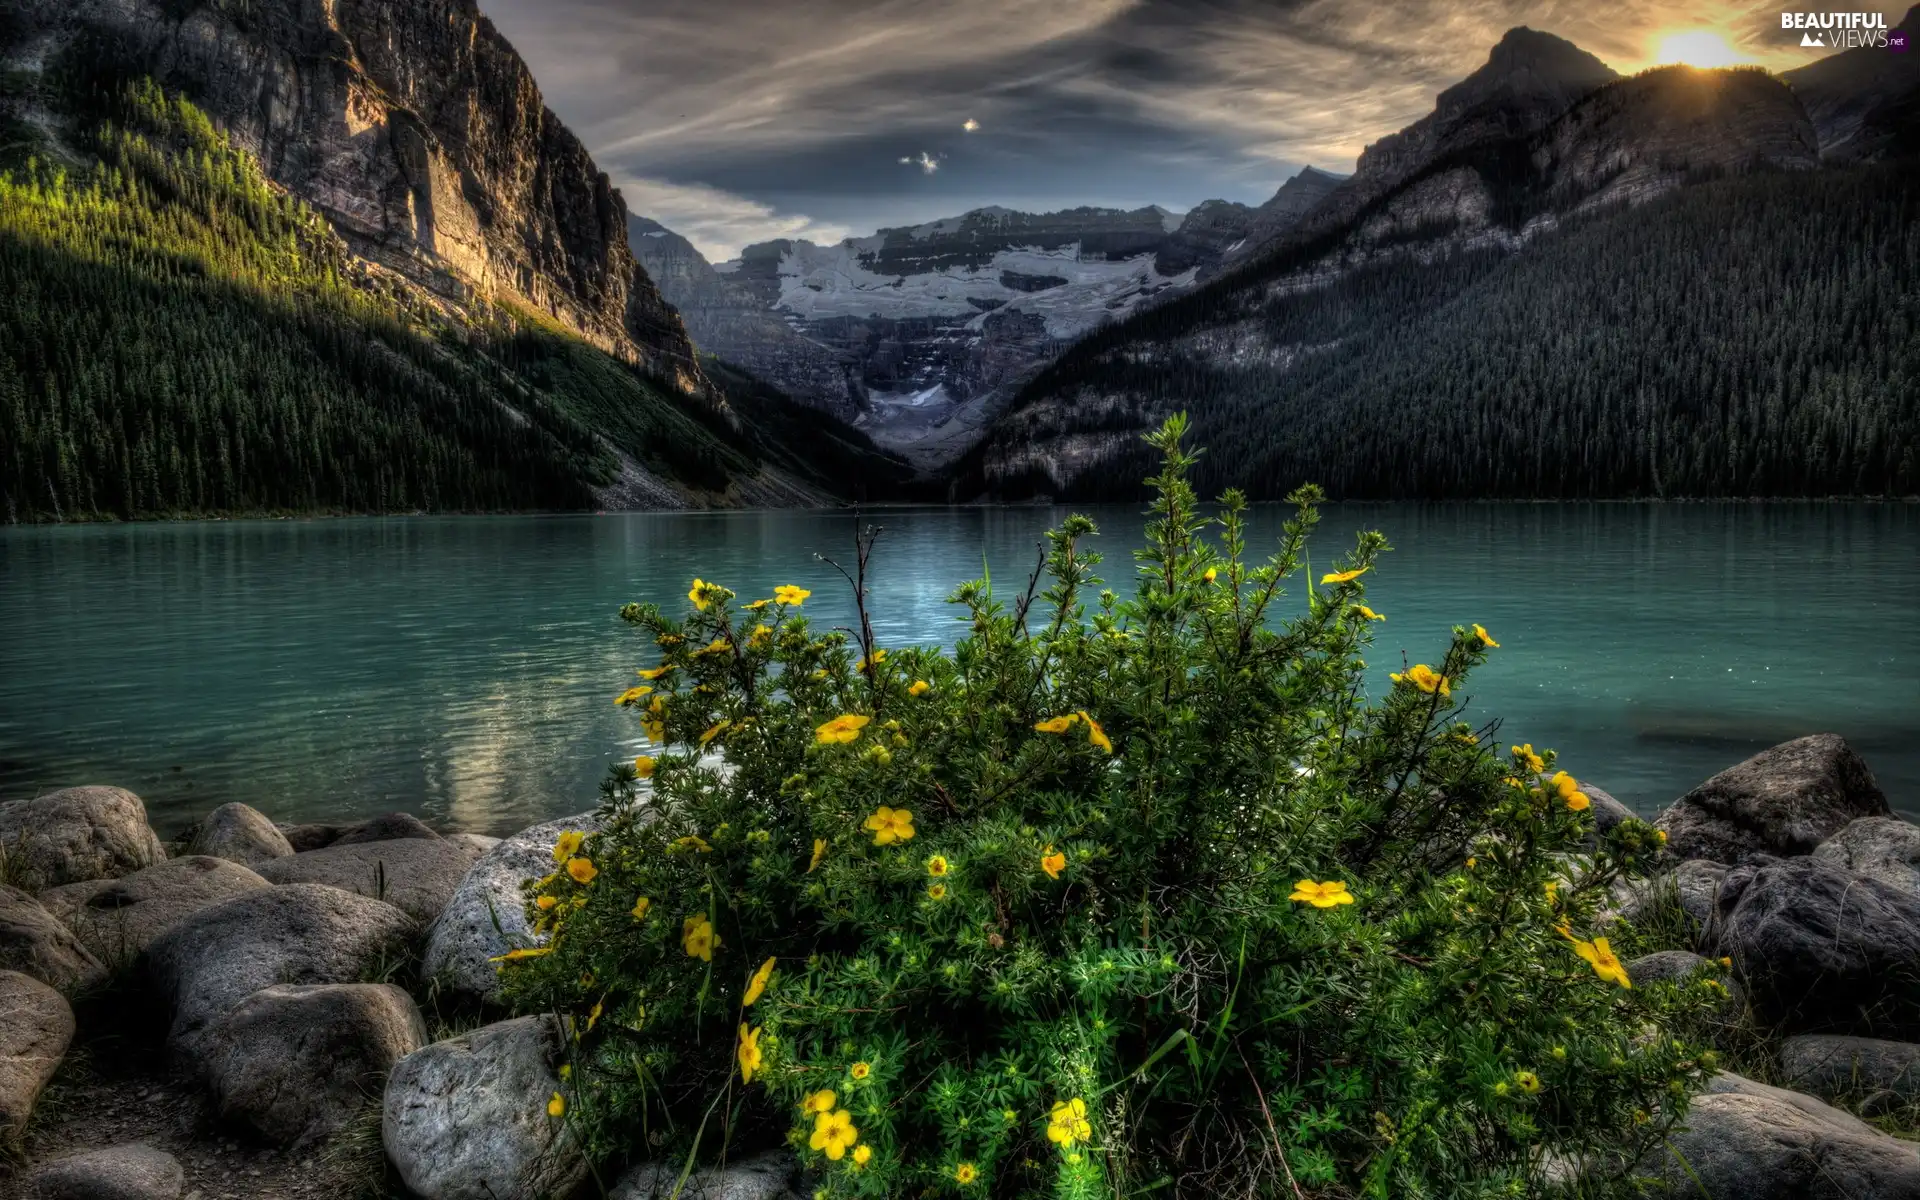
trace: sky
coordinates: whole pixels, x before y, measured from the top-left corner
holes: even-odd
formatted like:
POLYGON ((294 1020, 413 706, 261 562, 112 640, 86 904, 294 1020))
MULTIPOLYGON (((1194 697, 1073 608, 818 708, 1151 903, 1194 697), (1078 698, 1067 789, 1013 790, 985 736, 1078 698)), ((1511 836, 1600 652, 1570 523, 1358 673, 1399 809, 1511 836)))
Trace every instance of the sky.
MULTIPOLYGON (((1185 209, 1212 197, 1258 204, 1304 164, 1347 173, 1364 145, 1430 112, 1435 94, 1480 66, 1506 29, 1522 24, 1568 38, 1626 74, 1671 59, 1740 60, 1783 71, 1820 57, 1780 27, 1783 2, 1678 4, 1659 0, 1405 0, 1391 5, 1342 0, 481 0, 483 9, 526 59, 546 98, 622 190, 630 209, 682 233, 716 263, 754 242, 789 236, 827 242, 997 204, 1033 212, 1088 205, 1185 209)), ((1881 10, 1892 27, 1905 8, 1881 10)))

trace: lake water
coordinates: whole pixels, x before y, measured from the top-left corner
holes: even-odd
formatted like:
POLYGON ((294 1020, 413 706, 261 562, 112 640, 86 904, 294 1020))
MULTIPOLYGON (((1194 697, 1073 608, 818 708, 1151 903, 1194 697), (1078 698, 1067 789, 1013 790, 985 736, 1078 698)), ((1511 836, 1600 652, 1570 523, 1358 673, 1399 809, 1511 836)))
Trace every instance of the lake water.
MULTIPOLYGON (((113 782, 141 793, 163 834, 228 800, 242 800, 281 820, 342 820, 400 807, 455 828, 497 833, 593 805, 605 766, 641 745, 634 718, 609 702, 652 648, 615 616, 626 600, 679 603, 696 573, 756 597, 785 582, 813 588, 807 611, 819 625, 847 619, 847 588, 814 554, 846 555, 856 521, 851 513, 760 512, 235 522, 0 529, 0 801, 74 783, 113 782)), ((1453 624, 1481 621, 1504 644, 1470 686, 1476 710, 1506 717, 1505 736, 1559 749, 1568 768, 1650 813, 1713 772, 1785 738, 1831 729, 1865 753, 1897 809, 1920 813, 1920 505, 1330 505, 1313 553, 1320 569, 1362 528, 1383 528, 1397 548, 1370 578, 1369 602, 1390 618, 1375 630, 1378 683, 1402 660, 1433 660, 1453 624)), ((1043 508, 882 510, 873 604, 883 645, 947 643, 957 626, 944 597, 990 562, 997 582, 1025 576, 1040 532, 1064 513, 1043 508)), ((1134 508, 1097 509, 1107 579, 1125 587, 1142 518, 1134 508)), ((1258 509, 1255 546, 1270 546, 1285 511, 1258 509)))

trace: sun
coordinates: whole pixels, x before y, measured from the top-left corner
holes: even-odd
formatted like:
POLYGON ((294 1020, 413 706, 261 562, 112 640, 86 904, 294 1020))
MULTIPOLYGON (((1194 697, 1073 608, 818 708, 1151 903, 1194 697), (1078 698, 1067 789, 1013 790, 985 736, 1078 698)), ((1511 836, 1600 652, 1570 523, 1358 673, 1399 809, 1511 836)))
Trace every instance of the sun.
POLYGON ((1669 34, 1661 40, 1656 60, 1660 65, 1681 64, 1703 68, 1717 68, 1737 65, 1750 60, 1736 52, 1721 35, 1707 30, 1693 30, 1669 34))

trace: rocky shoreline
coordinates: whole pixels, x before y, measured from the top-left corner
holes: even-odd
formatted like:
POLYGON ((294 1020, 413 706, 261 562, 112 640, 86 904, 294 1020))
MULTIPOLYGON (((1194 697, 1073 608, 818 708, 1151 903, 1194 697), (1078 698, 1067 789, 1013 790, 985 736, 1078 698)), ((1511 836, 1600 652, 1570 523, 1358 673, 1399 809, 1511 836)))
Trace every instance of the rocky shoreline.
MULTIPOLYGON (((0 1193, 29 1200, 194 1200, 413 1195, 429 1200, 532 1200, 591 1192, 631 1200, 671 1193, 678 1173, 650 1165, 601 1181, 537 1100, 559 1090, 560 1029, 546 1017, 513 1017, 497 1007, 495 957, 530 939, 519 884, 551 869, 550 848, 561 831, 595 829, 591 812, 544 823, 505 839, 438 831, 401 812, 349 826, 280 825, 241 803, 217 808, 168 853, 134 793, 92 785, 0 804, 0 1193)), ((1636 986, 1716 986, 1727 996, 1717 1038, 1730 1065, 1697 1100, 1665 1160, 1640 1164, 1679 1193, 1719 1200, 1920 1198, 1920 1140, 1920 1090, 1920 828, 1894 815, 1866 763, 1837 735, 1814 735, 1770 749, 1701 783, 1656 820, 1668 841, 1664 872, 1614 895, 1618 919, 1671 931, 1674 947, 1627 963, 1636 986)), ((777 1156, 738 1165, 681 1192, 753 1200, 806 1194, 794 1162, 777 1156)), ((1603 829, 1630 814, 1583 779, 1603 829)))

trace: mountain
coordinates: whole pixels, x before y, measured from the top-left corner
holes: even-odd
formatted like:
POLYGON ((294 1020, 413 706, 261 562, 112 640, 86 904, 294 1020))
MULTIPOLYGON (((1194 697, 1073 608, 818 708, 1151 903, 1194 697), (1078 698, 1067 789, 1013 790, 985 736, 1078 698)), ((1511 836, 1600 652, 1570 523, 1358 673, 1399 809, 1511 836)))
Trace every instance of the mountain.
POLYGON ((831 499, 848 478, 841 454, 892 471, 862 435, 815 421, 822 462, 754 427, 709 380, 681 322, 630 254, 623 201, 575 137, 546 109, 525 65, 469 0, 316 4, 295 0, 16 0, 0 17, 0 163, 8 202, 0 207, 0 493, 8 517, 284 511, 816 503, 831 499))
POLYGON ((1246 237, 1255 220, 1279 228, 1340 180, 1308 167, 1262 208, 1211 200, 1182 217, 1155 206, 1130 211, 1085 207, 1037 215, 995 207, 826 246, 786 239, 749 246, 736 261, 710 265, 685 239, 646 217, 630 221, 631 243, 669 302, 682 312, 699 348, 744 367, 801 400, 844 418, 932 470, 967 448, 1014 390, 1068 345, 1089 332, 1189 287, 1246 237))
MULTIPOLYGON (((1822 157, 1830 161, 1872 161, 1886 158, 1920 156, 1920 53, 1893 54, 1883 47, 1864 46, 1836 53, 1783 75, 1806 109, 1818 133, 1822 157)), ((1920 35, 1920 5, 1910 9, 1896 29, 1907 31, 1910 41, 1920 35)))
MULTIPOLYGON (((1346 497, 1722 496, 1910 493, 1920 489, 1920 372, 1912 331, 1916 262, 1907 247, 1917 199, 1910 164, 1853 168, 1822 160, 1816 127, 1788 84, 1759 70, 1656 69, 1624 80, 1561 39, 1517 29, 1475 76, 1443 94, 1433 114, 1368 149, 1355 172, 1286 232, 1206 285, 1083 339, 1024 388, 959 467, 958 495, 1131 498, 1143 464, 1137 435, 1175 410, 1192 413, 1210 487, 1238 486, 1272 499, 1311 479, 1346 497)), ((1855 78, 1854 89, 1875 87, 1878 71, 1855 78)))

